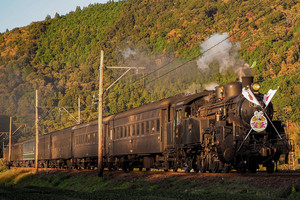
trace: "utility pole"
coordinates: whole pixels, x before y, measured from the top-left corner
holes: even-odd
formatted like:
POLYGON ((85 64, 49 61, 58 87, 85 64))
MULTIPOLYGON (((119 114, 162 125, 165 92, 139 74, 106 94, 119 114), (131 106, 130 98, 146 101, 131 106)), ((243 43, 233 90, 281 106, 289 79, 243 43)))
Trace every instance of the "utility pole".
POLYGON ((103 66, 104 54, 103 50, 101 50, 101 54, 99 70, 100 77, 99 84, 99 92, 98 117, 98 175, 99 177, 103 177, 103 129, 102 125, 103 109, 103 66))
POLYGON ((4 157, 4 151, 5 145, 3 140, 2 144, 3 142, 2 154, 3 159, 4 157))
POLYGON ((80 112, 81 106, 80 101, 80 97, 78 97, 78 124, 82 123, 81 122, 81 110, 80 112))
POLYGON ((103 93, 107 91, 124 76, 132 69, 135 69, 136 71, 139 69, 145 69, 145 67, 125 67, 109 66, 111 67, 106 66, 106 68, 112 68, 123 69, 127 69, 125 73, 124 73, 105 90, 103 88, 103 70, 104 66, 103 62, 104 58, 104 54, 103 50, 101 50, 101 54, 99 70, 99 92, 98 111, 98 175, 99 177, 103 177, 103 128, 102 124, 103 114, 103 93))
POLYGON ((38 155, 39 139, 39 126, 38 111, 38 90, 36 90, 36 102, 35 113, 36 111, 35 116, 35 122, 36 136, 36 140, 35 144, 36 142, 35 149, 35 173, 38 173, 38 155))
POLYGON ((12 138, 12 117, 10 117, 9 133, 9 152, 8 157, 10 163, 11 161, 12 147, 12 140, 11 142, 12 138))

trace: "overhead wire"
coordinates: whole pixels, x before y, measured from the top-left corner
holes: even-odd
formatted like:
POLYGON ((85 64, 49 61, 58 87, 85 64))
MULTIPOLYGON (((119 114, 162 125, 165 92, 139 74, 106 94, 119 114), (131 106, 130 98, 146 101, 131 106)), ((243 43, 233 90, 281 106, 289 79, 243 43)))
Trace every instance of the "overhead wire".
MULTIPOLYGON (((206 50, 200 53, 188 60, 184 62, 178 66, 163 74, 147 82, 147 84, 148 84, 157 80, 178 69, 190 62, 193 61, 209 51, 219 45, 225 41, 229 39, 230 36, 227 37, 216 44, 212 46, 206 50)), ((150 72, 141 78, 140 78, 136 80, 132 83, 130 84, 134 84, 140 82, 141 80, 146 78, 160 70, 166 67, 175 61, 175 57, 173 60, 150 72)), ((249 25, 255 22, 266 14, 267 14, 267 11, 265 12, 254 20, 250 22, 247 24, 245 25, 249 25)), ((261 1, 254 6, 247 12, 249 12, 253 10, 259 6, 263 1, 261 1)), ((243 26, 240 30, 230 35, 233 36, 241 32, 244 27, 243 26)), ((108 94, 105 98, 105 101, 109 96, 108 94)), ((140 85, 140 87, 145 87, 142 85, 140 85)), ((268 11, 271 12, 272 10, 268 11)))

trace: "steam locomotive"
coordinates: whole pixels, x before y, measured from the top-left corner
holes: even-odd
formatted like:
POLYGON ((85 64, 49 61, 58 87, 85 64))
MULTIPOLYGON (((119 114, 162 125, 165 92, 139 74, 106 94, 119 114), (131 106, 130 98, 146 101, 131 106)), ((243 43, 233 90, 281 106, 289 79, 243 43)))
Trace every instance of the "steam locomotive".
MULTIPOLYGON (((127 111, 103 118, 103 165, 110 170, 122 169, 126 171, 136 168, 149 170, 152 168, 176 171, 180 168, 188 172, 192 170, 196 172, 228 172, 233 168, 241 172, 256 172, 260 164, 265 166, 269 173, 274 172, 274 164, 283 156, 286 163, 292 147, 285 133, 280 121, 271 121, 273 113, 272 103, 264 110, 263 95, 258 93, 259 85, 253 82, 253 77, 243 77, 242 82, 232 82, 222 86, 218 86, 212 91, 207 90, 191 95, 182 94, 152 103, 127 111), (265 124, 263 129, 256 131, 249 125, 254 113, 262 110, 269 118, 265 120, 265 124), (242 94, 242 88, 251 88, 261 106, 251 103, 242 94)), ((98 154, 98 148, 97 120, 87 123, 78 125, 44 135, 39 137, 39 166, 53 168, 87 168, 92 169, 97 166, 98 154)), ((35 143, 33 139, 12 145, 12 149, 10 157, 8 147, 5 148, 4 157, 12 166, 34 166, 35 143)))

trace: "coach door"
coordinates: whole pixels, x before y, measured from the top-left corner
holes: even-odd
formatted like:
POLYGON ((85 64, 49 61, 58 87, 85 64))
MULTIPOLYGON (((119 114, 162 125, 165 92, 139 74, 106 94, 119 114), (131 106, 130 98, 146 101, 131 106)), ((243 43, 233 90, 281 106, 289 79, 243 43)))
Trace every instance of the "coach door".
POLYGON ((176 108, 175 111, 175 118, 174 122, 175 122, 174 140, 176 144, 181 144, 183 143, 182 139, 183 141, 183 131, 182 114, 182 107, 178 108, 176 108))
POLYGON ((109 147, 107 140, 108 141, 109 132, 108 125, 109 124, 103 124, 103 148, 106 156, 109 152, 108 146, 109 147))
POLYGON ((175 113, 175 107, 171 106, 173 107, 170 107, 169 111, 168 115, 169 113, 169 118, 167 126, 167 146, 173 147, 172 146, 174 145, 175 130, 176 122, 175 118, 176 120, 175 113))
POLYGON ((161 134, 160 136, 161 140, 161 151, 164 151, 167 147, 167 139, 168 123, 168 110, 166 109, 162 110, 161 111, 160 117, 161 119, 160 128, 161 134))
POLYGON ((115 135, 114 130, 113 121, 114 120, 108 122, 108 124, 107 129, 106 127, 107 133, 106 142, 107 148, 106 146, 106 151, 108 155, 109 156, 113 155, 113 145, 114 133, 115 135))

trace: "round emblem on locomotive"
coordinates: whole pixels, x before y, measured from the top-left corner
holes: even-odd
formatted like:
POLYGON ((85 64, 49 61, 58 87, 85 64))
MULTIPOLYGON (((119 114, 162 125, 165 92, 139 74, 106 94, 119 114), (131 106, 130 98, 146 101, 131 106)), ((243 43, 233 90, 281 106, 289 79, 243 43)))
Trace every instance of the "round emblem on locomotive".
POLYGON ((255 132, 260 132, 265 130, 268 124, 267 120, 263 114, 263 112, 261 111, 255 111, 253 116, 250 121, 250 124, 253 130, 257 131, 255 132))

